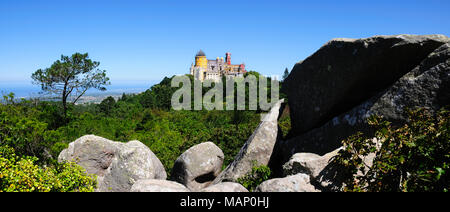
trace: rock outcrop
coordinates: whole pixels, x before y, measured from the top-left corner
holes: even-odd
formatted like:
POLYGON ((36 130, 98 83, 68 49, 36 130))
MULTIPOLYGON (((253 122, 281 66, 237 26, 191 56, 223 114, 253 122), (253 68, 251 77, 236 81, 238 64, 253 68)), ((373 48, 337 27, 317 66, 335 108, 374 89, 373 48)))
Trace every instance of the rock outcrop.
POLYGON ((181 155, 175 162, 174 166, 172 170, 171 179, 180 183, 184 185, 190 189, 196 191, 206 187, 218 176, 222 168, 223 161, 224 159, 224 155, 221 149, 211 142, 206 142, 194 146, 190 148, 181 155))
POLYGON ((257 192, 316 192, 320 191, 318 190, 312 185, 311 185, 309 176, 305 174, 298 174, 294 175, 282 178, 278 178, 272 179, 265 181, 259 185, 256 189, 257 192))
POLYGON ((152 179, 146 179, 144 180, 139 180, 132 186, 130 191, 133 192, 189 192, 190 190, 183 185, 176 182, 164 180, 152 179))
MULTIPOLYGON (((444 44, 450 41, 448 37, 441 35, 418 36, 414 35, 399 35, 397 36, 378 36, 365 39, 335 39, 328 42, 310 57, 294 66, 293 70, 285 81, 283 87, 288 96, 292 123, 292 135, 298 136, 313 129, 321 126, 335 117, 352 109, 397 82, 399 78, 408 73, 416 67, 434 51, 444 44)), ((420 70, 432 68, 426 62, 420 70)), ((418 101, 403 95, 403 100, 410 101, 418 101)), ((406 90, 414 84, 400 86, 406 90)), ((395 101, 395 94, 388 99, 395 101)), ((417 78, 410 76, 407 80, 417 78)), ((352 122, 351 118, 347 119, 352 122)))
POLYGON ((437 35, 431 36, 420 36, 402 35, 400 36, 384 36, 358 40, 335 40, 331 41, 315 54, 301 64, 297 64, 288 79, 288 95, 291 114, 291 120, 293 127, 292 138, 280 142, 279 146, 285 161, 293 154, 299 152, 310 152, 322 155, 339 147, 342 140, 358 131, 371 134, 372 132, 367 123, 367 119, 372 115, 379 115, 390 121, 395 125, 399 125, 407 121, 406 108, 426 107, 432 112, 450 103, 450 55, 449 38, 437 35), (321 64, 329 64, 330 70, 324 70, 321 64))
POLYGON ((250 172, 255 162, 259 165, 268 165, 278 136, 278 124, 277 122, 281 106, 284 100, 278 101, 264 117, 258 127, 246 142, 234 160, 214 181, 215 184, 224 181, 235 181, 250 172))
MULTIPOLYGON (((335 150, 322 156, 316 154, 310 153, 295 153, 287 163, 283 165, 283 171, 286 176, 300 174, 304 174, 308 175, 310 179, 310 183, 320 190, 323 191, 341 191, 343 186, 343 176, 341 175, 340 168, 332 163, 332 159, 337 156, 342 147, 335 150)), ((376 153, 371 153, 365 157, 360 157, 363 161, 368 167, 372 166, 376 153)), ((373 142, 377 148, 381 148, 381 143, 378 139, 374 138, 366 142, 373 142)), ((365 174, 360 171, 355 175, 360 175, 365 174)))
POLYGON ((167 176, 163 166, 159 160, 150 149, 139 141, 130 141, 127 143, 116 142, 100 137, 92 135, 86 135, 69 144, 68 148, 63 150, 58 157, 58 161, 73 161, 84 168, 88 173, 97 175, 98 182, 97 191, 105 192, 108 191, 117 191, 124 192, 129 191, 134 183, 141 179, 166 179, 167 176))
POLYGON ((310 175, 315 172, 317 162, 319 161, 321 162, 325 162, 325 164, 321 169, 327 165, 328 161, 326 160, 322 160, 322 156, 312 153, 295 153, 287 163, 283 165, 283 173, 285 176, 294 175, 298 173, 304 173, 310 175), (315 164, 312 167, 311 164, 315 164))
POLYGON ((317 185, 321 189, 327 191, 334 191, 339 190, 342 186, 341 180, 339 178, 339 169, 330 164, 330 160, 337 155, 341 148, 321 156, 310 153, 298 153, 292 156, 290 160, 283 166, 284 173, 287 175, 304 174, 308 175, 311 182, 310 183, 317 185))
POLYGON ((220 183, 213 185, 210 186, 201 190, 200 192, 248 192, 248 190, 240 184, 239 183, 229 182, 222 182, 224 183, 220 183))

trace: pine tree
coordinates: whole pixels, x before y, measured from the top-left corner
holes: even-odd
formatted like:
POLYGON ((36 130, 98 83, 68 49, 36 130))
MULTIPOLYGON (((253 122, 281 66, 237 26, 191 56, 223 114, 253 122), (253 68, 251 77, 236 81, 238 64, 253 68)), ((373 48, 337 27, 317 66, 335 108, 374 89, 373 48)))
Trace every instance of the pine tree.
POLYGON ((286 68, 282 77, 283 82, 289 75, 289 71, 288 68, 286 68))

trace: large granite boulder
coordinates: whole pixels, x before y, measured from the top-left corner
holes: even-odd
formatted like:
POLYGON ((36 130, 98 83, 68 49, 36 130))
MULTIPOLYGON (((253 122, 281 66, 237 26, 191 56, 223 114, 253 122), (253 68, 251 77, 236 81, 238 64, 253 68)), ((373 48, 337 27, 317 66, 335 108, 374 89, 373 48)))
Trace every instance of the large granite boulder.
MULTIPOLYGON (((348 111, 334 117, 321 126, 296 137, 284 141, 280 141, 280 150, 285 160, 296 152, 311 152, 319 154, 324 154, 337 148, 341 145, 341 141, 351 135, 358 131, 364 132, 370 136, 373 130, 368 127, 367 120, 371 115, 378 115, 398 126, 407 121, 406 107, 412 109, 419 107, 425 107, 432 113, 445 106, 450 104, 450 44, 448 43, 437 48, 431 53, 419 64, 413 69, 382 91, 348 111)), ((293 119, 292 123, 304 122, 301 120, 293 119)))
MULTIPOLYGON (((366 101, 395 83, 399 78, 408 73, 416 67, 434 51, 444 44, 450 41, 448 37, 441 35, 429 35, 425 36, 409 35, 400 35, 396 36, 379 36, 363 39, 335 39, 328 42, 315 53, 300 63, 296 64, 284 83, 283 88, 288 96, 291 113, 292 129, 291 135, 298 136, 321 126, 337 116, 350 110, 356 106, 366 101)), ((406 83, 410 79, 418 82, 413 84, 403 84, 397 87, 397 91, 392 90, 395 94, 386 98, 395 102, 394 108, 401 106, 398 101, 410 101, 419 102, 424 99, 428 102, 434 100, 428 98, 428 92, 432 93, 433 86, 441 88, 438 81, 426 82, 418 76, 412 74, 402 83, 406 83), (432 87, 424 87, 427 92, 415 93, 426 95, 414 101, 410 96, 404 95, 399 91, 406 91, 412 88, 418 86, 419 81, 426 83, 432 87)), ((433 68, 429 64, 437 61, 433 60, 421 65, 419 73, 433 68)), ((444 75, 437 75, 433 78, 447 77, 444 75)), ((347 118, 349 122, 354 122, 352 118, 347 118)), ((384 111, 391 109, 387 107, 384 111)), ((389 113, 395 115, 398 113, 389 113)))
POLYGON ((244 145, 234 160, 214 181, 215 184, 224 181, 231 181, 236 182, 240 178, 244 176, 251 171, 255 163, 259 165, 268 165, 271 158, 274 147, 278 137, 278 119, 281 106, 284 100, 280 100, 275 104, 267 114, 263 117, 261 122, 257 128, 244 145))
MULTIPOLYGON (((322 156, 316 154, 310 153, 295 153, 287 163, 283 165, 283 171, 286 176, 294 175, 299 174, 305 174, 309 176, 312 184, 317 188, 323 191, 341 191, 343 186, 343 182, 344 176, 342 175, 341 168, 332 162, 333 158, 338 155, 339 151, 341 151, 342 147, 333 151, 322 156)), ((366 164, 367 168, 363 173, 360 169, 356 174, 358 176, 364 175, 368 171, 368 167, 372 166, 374 158, 376 157, 376 153, 371 153, 364 157, 361 156, 362 161, 366 164)), ((376 138, 372 138, 366 142, 371 142, 376 146, 378 151, 381 146, 381 142, 376 138)))
POLYGON ((256 189, 257 192, 320 192, 312 185, 311 185, 309 176, 305 174, 298 174, 294 175, 282 178, 278 178, 272 179, 265 181, 259 185, 256 189))
POLYGON ((162 164, 152 151, 145 145, 138 141, 131 141, 127 143, 116 142, 100 137, 93 135, 86 135, 70 143, 68 148, 63 150, 58 157, 58 161, 73 161, 84 168, 88 173, 97 175, 98 182, 97 191, 105 192, 108 191, 121 191, 119 192, 129 191, 131 187, 137 180, 144 179, 166 179, 167 175, 162 164))
MULTIPOLYGON (((315 163, 318 161, 323 161, 322 158, 321 156, 313 153, 297 153, 292 156, 288 162, 283 165, 283 172, 284 176, 294 175, 298 173, 304 173, 309 175, 313 173, 316 168, 315 163), (315 164, 312 167, 311 164, 315 164)), ((328 162, 329 161, 324 161, 325 163, 325 167, 328 162)))
POLYGON ((311 183, 317 185, 320 189, 329 191, 334 190, 338 190, 342 187, 342 183, 339 177, 339 169, 330 163, 332 158, 336 156, 341 149, 339 148, 334 151, 321 156, 311 153, 298 153, 292 156, 291 158, 283 167, 284 174, 288 176, 299 174, 305 174, 309 176, 311 183))
POLYGON ((131 187, 130 191, 133 192, 189 192, 190 190, 183 185, 176 182, 164 180, 152 179, 145 179, 143 180, 139 180, 131 187))
POLYGON ((211 142, 206 142, 194 146, 190 148, 181 155, 178 158, 175 162, 172 170, 171 179, 180 183, 186 186, 192 190, 199 190, 208 186, 219 174, 222 168, 223 161, 224 159, 224 155, 221 149, 211 142))
POLYGON ((239 183, 229 182, 222 182, 224 183, 220 183, 212 185, 201 190, 201 192, 248 192, 248 190, 240 184, 239 183))

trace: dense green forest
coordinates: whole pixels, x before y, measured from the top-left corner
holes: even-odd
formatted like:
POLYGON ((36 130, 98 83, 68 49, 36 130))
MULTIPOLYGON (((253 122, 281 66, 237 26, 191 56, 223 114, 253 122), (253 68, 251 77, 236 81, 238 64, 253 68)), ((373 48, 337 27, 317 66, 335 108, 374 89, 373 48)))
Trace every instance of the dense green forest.
MULTIPOLYGON (((39 165, 57 164, 56 160, 61 150, 67 147, 69 143, 86 134, 94 134, 111 140, 126 142, 132 140, 138 140, 144 143, 155 153, 169 173, 177 157, 193 145, 208 141, 212 141, 222 149, 225 155, 224 167, 228 165, 257 126, 260 121, 260 111, 240 110, 223 111, 211 110, 190 111, 186 110, 176 111, 170 108, 172 94, 178 89, 170 86, 171 78, 166 77, 160 83, 153 86, 145 92, 138 94, 124 94, 117 100, 111 97, 106 98, 99 104, 84 104, 80 105, 68 104, 66 115, 59 102, 40 101, 36 99, 26 100, 15 100, 13 94, 4 97, 5 104, 0 104, 0 137, 1 145, 12 147, 18 156, 32 156, 36 158, 39 165)), ((257 72, 249 72, 253 74, 259 76, 257 72)), ((209 88, 205 88, 203 92, 207 92, 209 88)))

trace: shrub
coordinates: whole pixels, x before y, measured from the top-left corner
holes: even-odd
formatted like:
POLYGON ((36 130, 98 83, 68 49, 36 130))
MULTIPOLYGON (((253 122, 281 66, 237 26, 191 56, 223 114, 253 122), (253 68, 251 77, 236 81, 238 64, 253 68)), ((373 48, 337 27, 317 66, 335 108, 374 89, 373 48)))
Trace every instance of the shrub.
POLYGON ((251 192, 255 190, 258 185, 259 185, 263 182, 269 179, 271 175, 271 171, 269 167, 262 165, 258 166, 255 161, 251 171, 251 172, 244 176, 238 179, 237 182, 241 184, 251 192))
POLYGON ((283 136, 283 138, 287 138, 285 137, 289 135, 288 134, 291 129, 291 124, 290 117, 288 114, 287 116, 281 117, 278 122, 278 124, 281 130, 281 132, 283 136))
POLYGON ((48 167, 42 168, 35 164, 38 159, 35 157, 20 157, 15 154, 12 148, 5 146, 0 146, 0 191, 9 192, 65 192, 70 191, 89 192, 93 191, 96 185, 96 180, 95 176, 87 175, 84 169, 74 163, 65 163, 59 164, 54 167, 48 167))
POLYGON ((391 123, 374 116, 369 119, 369 124, 377 129, 375 135, 381 142, 381 147, 377 147, 373 142, 369 142, 361 133, 354 135, 343 141, 344 147, 333 161, 344 168, 344 175, 345 191, 369 191, 373 192, 386 191, 418 192, 427 191, 448 191, 450 186, 450 112, 445 109, 440 110, 436 115, 432 115, 422 108, 414 111, 408 111, 409 115, 409 122, 403 126, 397 129, 391 126, 391 123), (376 152, 376 156, 371 167, 367 167, 360 158, 376 152), (358 170, 365 174, 356 176, 358 170))
POLYGON ((9 104, 11 105, 0 105, 0 145, 8 145, 14 148, 18 155, 30 155, 40 157, 48 145, 43 136, 44 132, 47 128, 47 124, 39 121, 34 117, 36 111, 22 106, 9 104))

